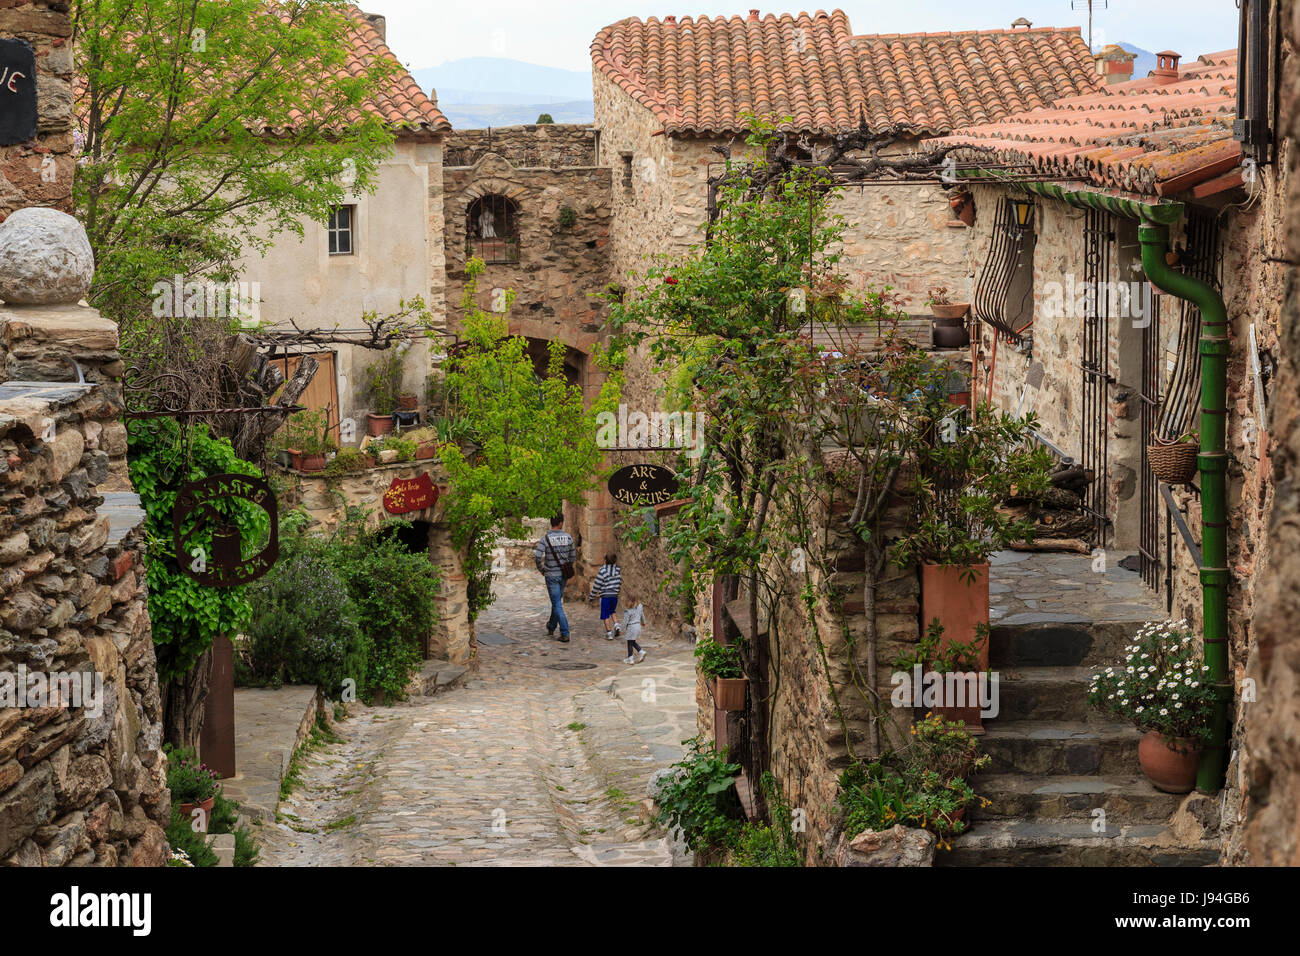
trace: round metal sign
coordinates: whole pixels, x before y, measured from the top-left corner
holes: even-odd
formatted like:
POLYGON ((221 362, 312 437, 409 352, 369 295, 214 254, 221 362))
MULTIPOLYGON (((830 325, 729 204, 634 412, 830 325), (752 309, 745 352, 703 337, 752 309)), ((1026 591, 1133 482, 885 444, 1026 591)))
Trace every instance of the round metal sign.
POLYGON ((638 464, 625 467, 615 472, 608 481, 608 490, 613 498, 623 504, 642 507, 654 505, 673 500, 678 493, 679 480, 671 470, 663 466, 648 464, 638 464))
POLYGON ((174 546, 177 563, 182 572, 208 587, 230 587, 246 584, 266 574, 274 565, 278 557, 278 527, 276 499, 268 483, 263 478, 239 474, 220 474, 186 484, 178 491, 173 511, 174 546), (269 541, 262 550, 249 558, 243 558, 243 544, 239 528, 229 517, 227 503, 234 499, 241 499, 263 509, 269 517, 269 541))

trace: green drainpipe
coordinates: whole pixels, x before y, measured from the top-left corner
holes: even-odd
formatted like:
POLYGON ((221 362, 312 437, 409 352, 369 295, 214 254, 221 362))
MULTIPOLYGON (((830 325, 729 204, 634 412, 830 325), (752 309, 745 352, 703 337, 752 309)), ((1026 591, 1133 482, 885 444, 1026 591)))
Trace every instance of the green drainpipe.
POLYGON ((1227 425, 1226 380, 1229 345, 1226 307, 1220 295, 1208 284, 1171 269, 1165 260, 1169 244, 1169 226, 1145 221, 1138 227, 1143 264, 1147 278, 1167 293, 1194 303, 1202 315, 1202 334, 1199 345, 1201 360, 1201 405, 1200 426, 1201 448, 1198 458, 1202 500, 1202 536, 1203 566, 1200 571, 1203 595, 1204 655, 1217 691, 1210 744, 1202 755, 1198 769, 1197 790, 1211 794, 1221 789, 1226 770, 1228 711, 1233 692, 1228 663, 1227 473, 1226 430, 1227 425))

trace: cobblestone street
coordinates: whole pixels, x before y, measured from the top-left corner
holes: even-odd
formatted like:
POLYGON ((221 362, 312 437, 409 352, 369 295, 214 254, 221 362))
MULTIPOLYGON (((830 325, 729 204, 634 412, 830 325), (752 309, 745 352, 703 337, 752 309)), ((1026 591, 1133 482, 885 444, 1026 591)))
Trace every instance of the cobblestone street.
POLYGON ((313 749, 302 762, 301 783, 281 805, 281 822, 258 827, 264 866, 395 865, 670 865, 688 862, 661 830, 647 823, 644 784, 653 771, 678 759, 680 741, 694 735, 692 648, 684 641, 669 642, 651 626, 641 638, 649 657, 639 666, 624 665, 625 643, 606 640, 595 609, 580 600, 565 601, 572 625, 572 643, 550 641, 544 630, 549 608, 537 574, 514 569, 496 577, 497 602, 477 620, 478 660, 462 685, 433 697, 418 697, 392 707, 351 706, 351 717, 333 725, 342 741, 313 749))

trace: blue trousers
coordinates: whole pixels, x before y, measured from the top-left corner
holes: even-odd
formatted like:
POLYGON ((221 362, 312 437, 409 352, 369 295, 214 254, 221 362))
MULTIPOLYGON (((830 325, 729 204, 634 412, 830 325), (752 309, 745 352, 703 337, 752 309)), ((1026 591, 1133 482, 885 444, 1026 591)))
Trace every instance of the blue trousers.
POLYGON ((551 612, 547 627, 548 633, 553 633, 558 625, 561 636, 569 636, 569 625, 563 605, 563 594, 566 582, 563 578, 554 578, 546 577, 545 582, 551 605, 551 612))

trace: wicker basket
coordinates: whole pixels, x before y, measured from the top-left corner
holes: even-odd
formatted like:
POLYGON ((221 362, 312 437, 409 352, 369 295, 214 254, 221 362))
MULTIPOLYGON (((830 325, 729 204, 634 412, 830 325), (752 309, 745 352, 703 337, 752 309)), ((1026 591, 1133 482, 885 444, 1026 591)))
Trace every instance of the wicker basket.
POLYGON ((1171 485, 1189 483, 1197 474, 1199 449, 1195 444, 1184 442, 1167 444, 1161 443, 1147 445, 1148 459, 1152 472, 1158 480, 1171 485))

